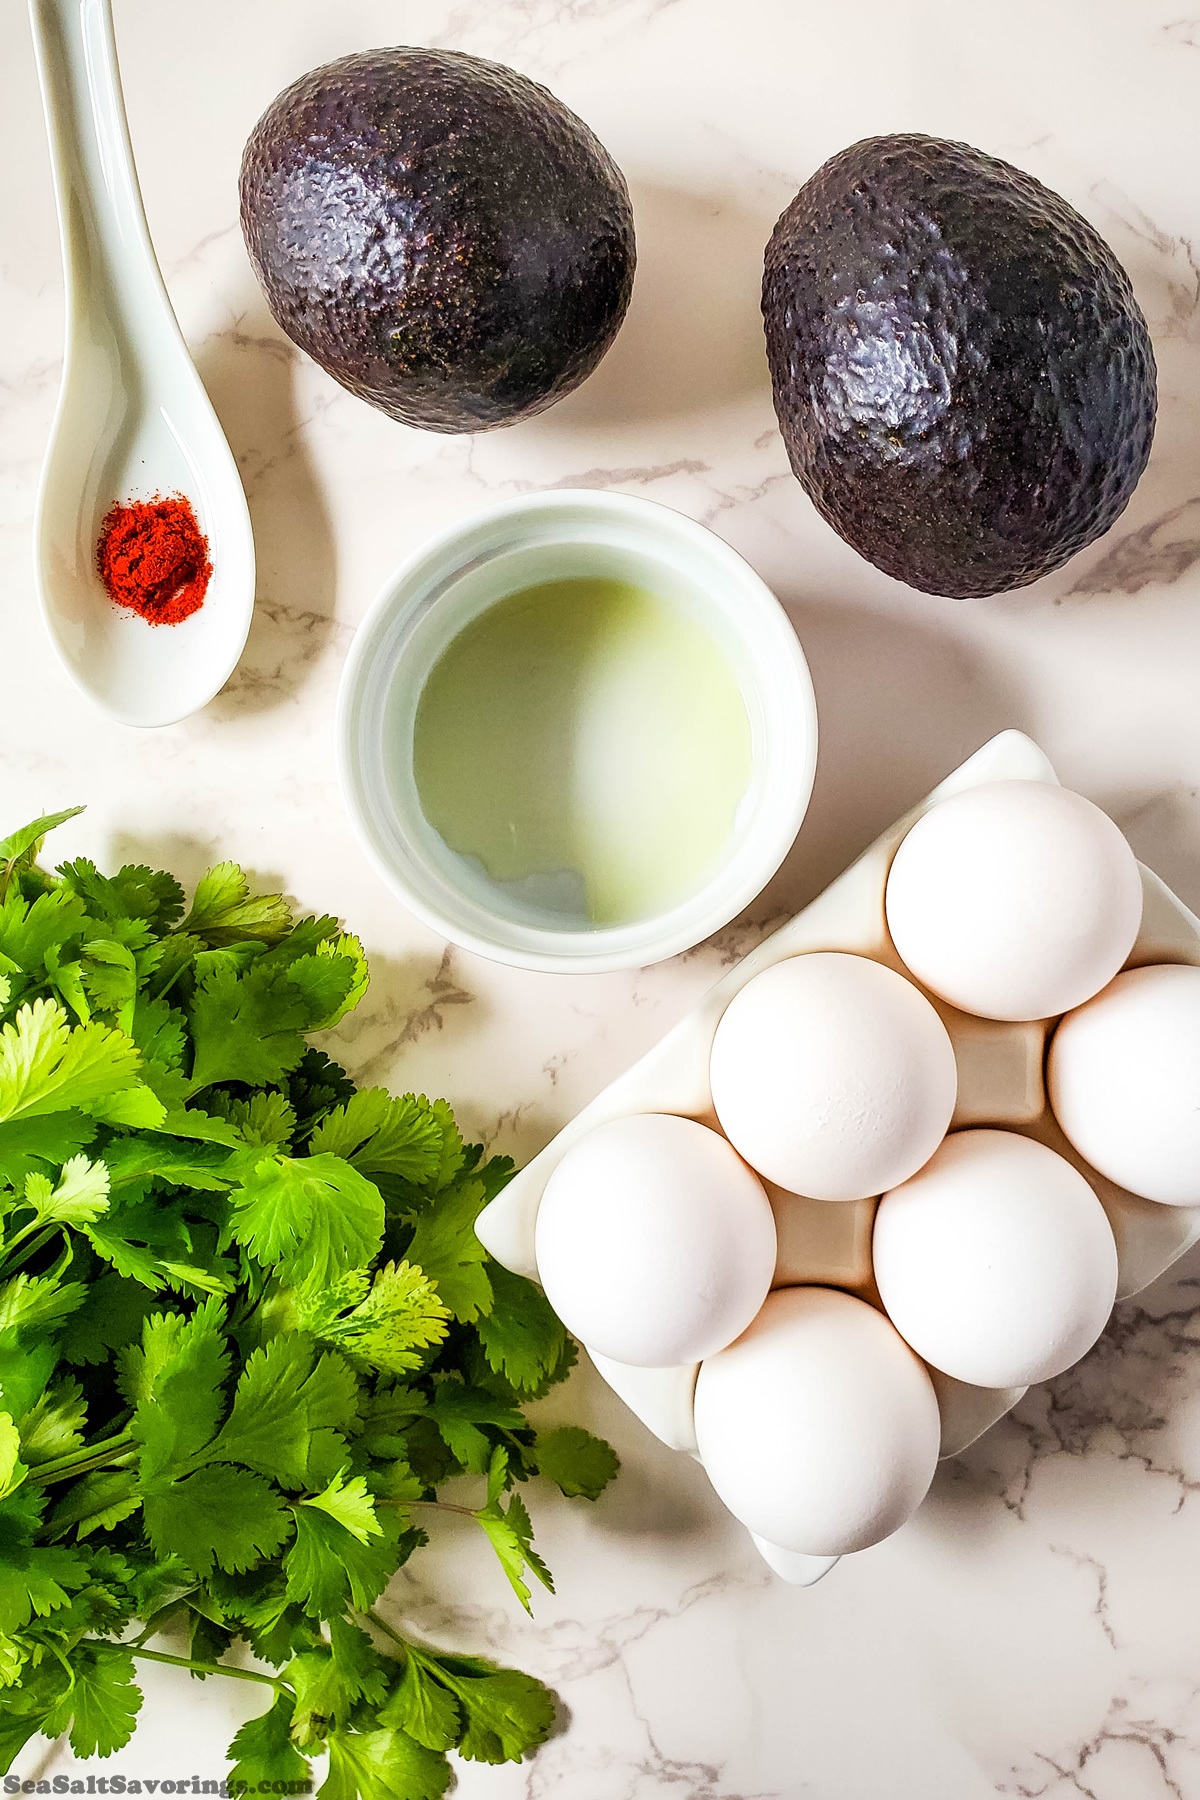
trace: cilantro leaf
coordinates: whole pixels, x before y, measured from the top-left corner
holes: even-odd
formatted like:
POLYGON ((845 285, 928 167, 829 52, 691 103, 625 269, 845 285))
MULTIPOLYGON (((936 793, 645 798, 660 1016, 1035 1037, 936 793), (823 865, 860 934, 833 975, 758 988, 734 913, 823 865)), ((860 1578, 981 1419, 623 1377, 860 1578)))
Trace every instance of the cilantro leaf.
MULTIPOLYGON (((33 1736, 41 1731, 50 1706, 31 1704, 23 1707, 20 1714, 11 1713, 6 1717, 0 1715, 0 1771, 8 1771, 19 1752, 33 1736)), ((63 1684, 67 1681, 66 1671, 59 1670, 63 1684)))
POLYGON ((126 864, 112 879, 112 886, 123 910, 131 917, 144 920, 160 931, 171 927, 181 918, 184 908, 184 894, 181 884, 167 872, 153 870, 147 866, 126 864))
POLYGON ((91 1143, 97 1132, 97 1122, 72 1109, 42 1117, 14 1119, 0 1124, 0 1178, 18 1187, 30 1173, 38 1171, 41 1164, 60 1166, 91 1143))
POLYGON ((393 1176, 419 1187, 434 1182, 440 1169, 445 1125, 425 1098, 410 1095, 394 1099, 383 1087, 360 1090, 320 1122, 313 1133, 310 1145, 315 1152, 329 1152, 343 1157, 367 1177, 393 1176))
POLYGON ((487 1473, 495 1441, 478 1428, 482 1425, 489 1425, 502 1431, 519 1431, 527 1427, 525 1418, 519 1410, 481 1389, 468 1386, 452 1378, 438 1383, 434 1390, 429 1411, 453 1455, 465 1468, 478 1473, 487 1473))
POLYGON ((567 1334, 539 1287, 496 1263, 490 1263, 489 1272, 495 1298, 495 1311, 479 1318, 475 1326, 489 1366, 503 1374, 516 1389, 532 1393, 552 1378, 569 1354, 567 1334))
POLYGON ((451 1782, 451 1770, 444 1757, 416 1743, 402 1731, 380 1729, 364 1732, 335 1729, 329 1733, 329 1774, 318 1792, 318 1800, 396 1800, 402 1794, 405 1800, 439 1800, 451 1782))
POLYGON ((12 1333, 0 1340, 0 1393, 4 1407, 14 1419, 19 1419, 33 1406, 50 1379, 58 1360, 58 1350, 54 1338, 39 1338, 31 1340, 12 1333))
POLYGON ((190 1022, 194 1048, 192 1092, 200 1091, 216 1082, 239 1081, 256 1087, 278 1083, 300 1063, 305 1049, 300 1033, 308 1026, 309 1010, 304 996, 283 972, 251 965, 243 974, 221 969, 197 987, 192 1001, 190 1022))
POLYGON ((338 921, 330 915, 308 915, 297 920, 284 938, 265 952, 265 961, 268 966, 288 968, 297 961, 315 954, 323 944, 337 936, 339 931, 338 921))
POLYGON ((325 952, 326 946, 321 944, 316 952, 296 959, 287 965, 287 980, 303 997, 306 1007, 304 1026, 306 1030, 326 1029, 344 1014, 358 974, 354 959, 349 955, 333 956, 325 952))
POLYGON ((277 1784, 283 1782, 298 1792, 309 1781, 310 1770, 308 1762, 293 1746, 290 1734, 294 1703, 291 1694, 282 1693, 268 1711, 243 1723, 228 1748, 233 1765, 228 1780, 230 1791, 240 1793, 265 1792, 264 1783, 281 1792, 277 1784))
MULTIPOLYGON (((171 1109, 158 1129, 163 1134, 195 1141, 222 1145, 228 1148, 239 1149, 244 1146, 239 1131, 226 1120, 191 1104, 184 1108, 171 1109)), ((190 1185, 197 1184, 189 1178, 190 1185)))
POLYGON ((367 1633, 358 1625, 342 1616, 329 1620, 330 1647, 339 1683, 348 1701, 365 1700, 375 1705, 383 1701, 394 1669, 375 1649, 367 1633))
POLYGON ((482 1181, 468 1178, 457 1181, 420 1214, 406 1255, 431 1277, 456 1320, 469 1325, 491 1310, 494 1291, 486 1268, 487 1254, 474 1231, 475 1220, 488 1198, 482 1181))
POLYGON ((0 1028, 0 1119, 31 1118, 69 1109, 91 1111, 97 1102, 137 1085, 140 1056, 135 1044, 122 1032, 96 1022, 71 1030, 67 1014, 57 1001, 39 999, 19 1010, 14 1021, 0 1028))
POLYGON ((69 1488, 50 1516, 48 1526, 51 1536, 63 1536, 73 1529, 79 1540, 97 1529, 109 1529, 138 1510, 141 1504, 141 1493, 136 1469, 124 1469, 94 1472, 83 1477, 69 1488))
POLYGON ((454 1694, 435 1677, 432 1662, 410 1648, 406 1659, 404 1676, 379 1714, 380 1724, 403 1731, 416 1742, 432 1750, 444 1752, 456 1746, 462 1731, 460 1709, 454 1694))
POLYGON ((552 1594, 555 1586, 545 1563, 532 1547, 532 1524, 526 1507, 518 1494, 511 1494, 507 1509, 503 1506, 501 1496, 511 1480, 507 1453, 502 1445, 493 1450, 489 1472, 487 1504, 474 1515, 484 1530, 513 1589, 525 1610, 531 1613, 530 1588, 523 1578, 526 1567, 552 1594))
POLYGON ((255 1654, 276 1666, 284 1664, 301 1649, 319 1641, 319 1632, 314 1621, 299 1607, 285 1598, 285 1603, 277 1618, 268 1623, 247 1626, 245 1634, 255 1654))
POLYGON ((314 1428, 330 1426, 352 1432, 357 1429, 360 1404, 360 1388, 352 1369, 341 1355, 333 1351, 326 1351, 320 1355, 310 1378, 306 1381, 304 1393, 309 1412, 310 1423, 314 1428))
POLYGON ((14 1639, 0 1636, 0 1688, 11 1688, 18 1682, 27 1660, 25 1649, 14 1639))
POLYGON ((160 1477, 147 1487, 143 1508, 148 1538, 159 1555, 177 1555, 202 1578, 211 1573, 214 1563, 228 1571, 245 1570, 278 1551, 291 1533, 291 1518, 277 1491, 262 1477, 243 1469, 214 1465, 200 1469, 181 1480, 160 1477))
POLYGON ((83 1229, 96 1252, 120 1274, 158 1292, 165 1286, 214 1294, 223 1292, 231 1285, 229 1277, 215 1256, 203 1267, 194 1255, 193 1231, 177 1206, 121 1196, 104 1217, 83 1229))
POLYGON ((182 1064, 186 1043, 186 1022, 183 1014, 166 1000, 151 997, 143 990, 136 998, 130 1034, 141 1051, 147 1066, 156 1065, 163 1069, 178 1069, 182 1064))
POLYGON ((445 1340, 449 1313, 423 1271, 406 1262, 385 1264, 371 1277, 365 1269, 353 1270, 323 1289, 307 1288, 296 1297, 298 1321, 317 1338, 336 1346, 358 1366, 402 1375, 417 1370, 426 1360, 425 1352, 445 1340))
MULTIPOLYGON (((114 1191, 150 1179, 158 1182, 208 1191, 223 1192, 230 1188, 236 1178, 228 1168, 231 1160, 228 1148, 224 1144, 190 1143, 182 1146, 164 1131, 139 1131, 136 1136, 116 1137, 104 1147, 102 1154, 114 1191)), ((188 1115, 200 1120, 204 1115, 188 1115)))
POLYGON ((369 985, 369 970, 361 942, 352 934, 341 933, 322 942, 315 953, 320 957, 326 957, 350 964, 350 974, 341 998, 333 1011, 315 1022, 314 1029, 330 1029, 357 1006, 365 995, 369 985))
POLYGON ((275 1088, 254 1093, 247 1101, 233 1101, 229 1113, 230 1120, 248 1145, 269 1149, 289 1149, 297 1126, 295 1111, 284 1094, 275 1088))
POLYGON ((538 1680, 520 1671, 499 1668, 481 1659, 443 1655, 434 1660, 438 1678, 447 1684, 462 1705, 464 1725, 458 1748, 463 1758, 493 1764, 518 1760, 548 1739, 558 1713, 553 1693, 538 1680))
POLYGON ((83 898, 93 916, 109 920, 139 920, 160 930, 168 929, 182 916, 184 901, 183 889, 171 875, 142 865, 124 865, 113 878, 104 877, 88 859, 80 858, 60 866, 59 873, 66 887, 83 898))
POLYGON ((91 1007, 83 985, 80 962, 75 954, 63 954, 63 946, 49 945, 45 953, 45 982, 83 1024, 91 1021, 91 1007))
POLYGON ((128 946, 110 938, 92 938, 83 943, 82 983, 95 1010, 115 1014, 122 1029, 128 1031, 132 1028, 134 1004, 138 987, 139 971, 132 952, 128 946))
POLYGON ((264 956, 263 947, 258 943, 248 942, 231 945, 227 948, 208 950, 200 949, 195 952, 192 969, 193 981, 196 987, 207 986, 220 976, 238 977, 264 956))
POLYGON ((194 982, 196 978, 196 958, 205 951, 202 939, 177 931, 158 941, 159 960, 153 973, 153 982, 148 990, 149 998, 154 1001, 161 1000, 180 984, 189 979, 194 982))
POLYGON ((108 1208, 109 1170, 104 1162, 92 1162, 78 1154, 64 1162, 58 1184, 52 1189, 49 1180, 39 1175, 28 1175, 25 1184, 25 1202, 34 1210, 33 1224, 38 1227, 56 1224, 85 1225, 100 1217, 108 1208))
POLYGON ((140 1467, 147 1484, 168 1472, 185 1469, 213 1436, 225 1405, 223 1386, 229 1374, 230 1352, 220 1326, 220 1314, 210 1301, 185 1321, 177 1315, 155 1315, 145 1322, 141 1351, 127 1353, 121 1362, 125 1393, 136 1402, 130 1430, 141 1446, 140 1467))
POLYGON ((446 1101, 438 1099, 429 1103, 441 1126, 442 1142, 438 1170, 432 1185, 436 1193, 446 1188, 460 1172, 466 1172, 475 1167, 481 1151, 481 1146, 475 1146, 468 1150, 463 1141, 452 1111, 446 1101))
POLYGON ((227 861, 214 866, 201 879, 196 888, 191 909, 179 927, 182 932, 201 939, 212 949, 251 940, 268 946, 280 942, 292 928, 291 911, 280 894, 251 897, 246 877, 238 865, 227 861))
POLYGON ((0 1632, 10 1634, 28 1625, 33 1617, 43 1618, 69 1602, 66 1583, 81 1585, 84 1578, 83 1567, 72 1552, 49 1547, 27 1548, 0 1553, 0 1632))
POLYGON ((64 889, 42 893, 29 902, 16 890, 9 891, 0 908, 0 950, 10 974, 24 976, 23 986, 47 977, 52 979, 64 961, 69 965, 77 961, 78 949, 88 925, 88 916, 83 903, 64 889))
POLYGON ((54 1708, 43 1728, 48 1735, 58 1735, 70 1728, 70 1743, 77 1757, 108 1756, 129 1742, 143 1697, 133 1678, 133 1653, 119 1645, 89 1641, 77 1647, 72 1658, 73 1686, 54 1708))
POLYGON ((53 1277, 30 1276, 23 1272, 0 1287, 0 1333, 16 1329, 29 1333, 50 1329, 84 1303, 87 1288, 80 1282, 61 1283, 53 1277))
POLYGON ((334 1356, 324 1355, 315 1368, 312 1348, 302 1336, 279 1336, 250 1354, 240 1375, 229 1417, 205 1452, 208 1460, 238 1462, 269 1476, 287 1487, 304 1487, 308 1478, 314 1430, 331 1423, 342 1426, 354 1423, 354 1386, 341 1377, 342 1366, 334 1356))
POLYGON ((299 1131, 307 1133, 332 1109, 345 1103, 356 1090, 344 1070, 323 1052, 310 1048, 305 1053, 299 1065, 287 1078, 286 1091, 297 1117, 299 1131))
POLYGON ((330 1646, 319 1645, 301 1652, 289 1663, 284 1676, 296 1692, 296 1711, 292 1731, 298 1742, 317 1748, 329 1724, 347 1724, 359 1701, 374 1705, 383 1700, 388 1688, 388 1670, 382 1658, 376 1653, 365 1633, 350 1621, 339 1618, 330 1620, 330 1646))
POLYGON ((84 1303, 70 1317, 60 1339, 62 1354, 67 1362, 77 1365, 102 1364, 112 1352, 132 1343, 140 1334, 143 1322, 154 1304, 153 1295, 143 1284, 124 1278, 113 1271, 94 1276, 88 1284, 84 1303))
POLYGON ((379 1387, 367 1402, 360 1438, 362 1448, 373 1458, 390 1461, 405 1455, 405 1431, 412 1421, 425 1412, 428 1402, 424 1392, 409 1386, 379 1387))
POLYGON ((27 1470, 21 1459, 21 1435, 10 1413, 0 1411, 0 1499, 13 1492, 25 1477, 27 1470))
POLYGON ((537 1435, 535 1452, 539 1472, 554 1482, 565 1496, 582 1496, 594 1501, 617 1473, 620 1466, 619 1459, 608 1443, 577 1427, 561 1426, 537 1435))
POLYGON ((85 1560, 75 1551, 35 1544, 34 1537, 39 1527, 44 1499, 26 1483, 0 1502, 0 1634, 10 1637, 28 1625, 33 1618, 44 1618, 69 1604, 70 1593, 82 1587, 88 1578, 85 1560))
POLYGON ((523 1577, 526 1567, 549 1592, 554 1593, 553 1579, 543 1560, 532 1548, 532 1524, 525 1504, 519 1495, 513 1493, 506 1510, 499 1505, 482 1509, 476 1515, 487 1536, 516 1595, 527 1612, 532 1612, 529 1587, 523 1577))
POLYGON ((78 806, 43 816, 21 828, 0 841, 0 866, 3 870, 5 888, 12 874, 19 872, 22 866, 30 867, 38 854, 45 836, 60 825, 82 813, 86 808, 78 806))
POLYGON ((23 1459, 32 1466, 61 1456, 82 1444, 88 1406, 78 1382, 69 1377, 55 1383, 40 1395, 35 1403, 20 1419, 23 1459))
POLYGON ((378 1252, 383 1234, 383 1203, 377 1188, 341 1158, 324 1153, 297 1159, 277 1156, 260 1161, 232 1196, 231 1235, 264 1267, 275 1267, 281 1279, 291 1284, 326 1285, 348 1271, 368 1264, 378 1252))
POLYGON ((154 1128, 163 1124, 166 1114, 165 1104, 148 1084, 138 1081, 119 1093, 95 1099, 89 1109, 94 1117, 110 1125, 137 1128, 154 1128))
POLYGON ((347 1482, 340 1471, 331 1481, 322 1493, 308 1498, 303 1504, 310 1507, 318 1508, 338 1523, 361 1544, 366 1544, 371 1538, 382 1536, 382 1528, 377 1517, 373 1501, 362 1476, 356 1476, 347 1482))
POLYGON ((363 1543, 325 1510, 308 1505, 293 1508, 297 1537, 283 1559, 288 1595, 314 1617, 331 1618, 341 1613, 348 1602, 361 1611, 368 1610, 383 1590, 401 1559, 396 1552, 402 1529, 398 1520, 385 1516, 378 1519, 379 1535, 363 1543))

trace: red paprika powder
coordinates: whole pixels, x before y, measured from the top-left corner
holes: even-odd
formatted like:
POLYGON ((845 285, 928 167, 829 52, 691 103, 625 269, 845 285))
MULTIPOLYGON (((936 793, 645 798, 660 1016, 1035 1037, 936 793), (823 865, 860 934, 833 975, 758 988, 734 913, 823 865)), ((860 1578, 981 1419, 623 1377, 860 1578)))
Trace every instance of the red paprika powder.
POLYGON ((151 624, 175 624, 190 616, 202 605, 212 571, 207 539, 200 531, 190 502, 183 495, 113 505, 104 519, 97 547, 97 566, 107 593, 117 604, 132 608, 151 624))

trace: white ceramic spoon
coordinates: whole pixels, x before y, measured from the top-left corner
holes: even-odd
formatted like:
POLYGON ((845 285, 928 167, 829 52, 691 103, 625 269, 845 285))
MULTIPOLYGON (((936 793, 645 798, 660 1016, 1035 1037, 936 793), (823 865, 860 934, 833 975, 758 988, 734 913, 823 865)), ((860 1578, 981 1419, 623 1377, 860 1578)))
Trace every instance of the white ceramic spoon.
POLYGON ((254 603, 254 549, 248 510, 233 456, 179 331, 150 241, 135 171, 120 84, 109 0, 29 0, 57 194, 66 289, 66 348, 61 390, 40 484, 35 529, 35 568, 42 609, 56 652, 79 687, 112 716, 131 726, 159 726, 183 719, 211 699, 231 675, 244 646, 254 603), (151 626, 132 610, 111 603, 95 569, 96 544, 103 518, 114 502, 178 493, 188 497, 209 544, 213 573, 202 607, 180 624, 151 626))

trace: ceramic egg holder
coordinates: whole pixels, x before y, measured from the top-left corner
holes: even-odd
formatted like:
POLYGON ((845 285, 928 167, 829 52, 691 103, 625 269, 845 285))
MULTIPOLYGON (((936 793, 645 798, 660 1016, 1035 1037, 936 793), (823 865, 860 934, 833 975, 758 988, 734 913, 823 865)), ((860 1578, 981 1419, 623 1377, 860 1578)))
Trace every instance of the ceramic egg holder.
MULTIPOLYGON (((476 1229, 489 1251, 510 1269, 536 1279, 535 1221, 546 1182, 568 1149, 594 1127, 629 1114, 683 1114, 720 1132, 709 1086, 709 1061, 716 1025, 733 996, 763 969, 802 952, 839 951, 870 957, 914 979, 892 947, 885 920, 885 888, 894 853, 914 822, 934 804, 973 786, 1001 780, 1058 781, 1050 762, 1029 737, 1009 730, 991 740, 881 837, 816 899, 738 963, 661 1042, 587 1105, 482 1213, 476 1229)), ((1007 1024, 964 1014, 924 990, 952 1037, 958 1068, 958 1097, 951 1128, 997 1126, 1027 1134, 1053 1148, 1082 1171, 1106 1210, 1119 1253, 1117 1298, 1126 1298, 1151 1283, 1200 1237, 1200 1207, 1167 1206, 1134 1196, 1106 1180, 1082 1160, 1060 1131, 1047 1103, 1043 1076, 1046 1041, 1055 1019, 1007 1024)), ((826 1203, 787 1192, 764 1180, 776 1218, 779 1249, 773 1288, 807 1285, 838 1287, 879 1306, 870 1257, 876 1199, 826 1203)), ((692 1411, 698 1363, 662 1368, 634 1368, 588 1351, 602 1377, 661 1442, 698 1458, 692 1411)), ((1126 967, 1163 963, 1200 963, 1200 922, 1151 871, 1141 867, 1144 898, 1142 926, 1126 967)), ((929 1369, 941 1413, 941 1456, 959 1453, 1014 1405, 1026 1390, 978 1388, 929 1369)), ((755 1538, 759 1550, 776 1573, 799 1585, 810 1585, 839 1560, 784 1551, 755 1538)))

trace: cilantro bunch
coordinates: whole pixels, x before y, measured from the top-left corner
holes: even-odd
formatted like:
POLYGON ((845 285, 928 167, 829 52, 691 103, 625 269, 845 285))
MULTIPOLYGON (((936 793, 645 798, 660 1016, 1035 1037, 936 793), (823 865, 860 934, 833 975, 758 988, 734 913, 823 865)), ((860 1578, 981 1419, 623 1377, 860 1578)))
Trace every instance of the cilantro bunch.
POLYGON ((420 1548, 443 1482, 473 1478, 472 1512, 526 1608, 531 1577, 551 1587, 517 1484, 541 1473, 568 1495, 597 1496, 618 1466, 608 1445, 571 1426, 539 1432, 523 1409, 567 1373, 577 1352, 537 1288, 488 1260, 472 1226, 513 1165, 464 1145, 446 1103, 355 1088, 342 1069, 305 1043, 356 1005, 368 983, 361 946, 328 918, 295 920, 280 896, 253 897, 239 868, 224 863, 203 877, 190 904, 171 875, 129 865, 110 878, 82 859, 49 876, 36 865, 43 834, 73 814, 44 817, 0 843, 0 1773, 33 1735, 67 1732, 78 1755, 111 1754, 129 1739, 141 1700, 135 1669, 141 1657, 262 1684, 269 1705, 235 1735, 232 1785, 307 1781, 310 1755, 329 1752, 324 1800, 433 1800, 452 1780, 446 1751, 492 1763, 519 1758, 549 1733, 554 1697, 529 1675, 404 1639, 374 1609, 392 1574, 420 1548), (224 1660, 240 1639, 273 1674, 224 1660))

